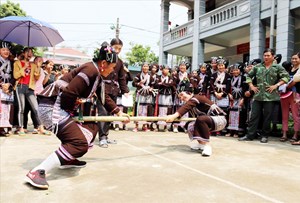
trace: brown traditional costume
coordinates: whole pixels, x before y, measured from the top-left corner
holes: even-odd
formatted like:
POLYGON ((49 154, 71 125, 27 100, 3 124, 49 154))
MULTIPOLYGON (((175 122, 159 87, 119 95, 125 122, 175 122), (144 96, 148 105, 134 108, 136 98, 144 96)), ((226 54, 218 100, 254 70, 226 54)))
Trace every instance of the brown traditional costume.
POLYGON ((104 84, 101 80, 101 74, 106 75, 112 71, 117 61, 117 56, 113 49, 109 47, 107 43, 103 43, 101 49, 95 51, 93 62, 89 62, 75 69, 47 87, 39 96, 40 100, 39 111, 41 119, 46 128, 53 130, 61 141, 60 147, 41 163, 29 172, 26 176, 26 181, 37 188, 48 189, 49 186, 45 176, 46 172, 55 167, 63 168, 80 167, 85 167, 86 163, 77 159, 85 154, 92 145, 92 143, 99 129, 97 123, 93 122, 84 122, 83 124, 75 122, 72 117, 77 111, 79 106, 83 100, 88 100, 94 96, 97 89, 101 88, 97 96, 100 101, 107 108, 108 112, 118 113, 119 109, 109 96, 105 96, 104 89, 104 84))
POLYGON ((181 117, 188 112, 194 117, 197 117, 196 121, 189 123, 188 128, 188 133, 191 140, 198 140, 206 142, 209 142, 210 134, 211 131, 220 131, 226 126, 227 122, 223 112, 216 111, 215 109, 211 108, 211 106, 214 107, 213 102, 209 100, 206 96, 200 95, 195 95, 181 107, 177 111, 181 117))

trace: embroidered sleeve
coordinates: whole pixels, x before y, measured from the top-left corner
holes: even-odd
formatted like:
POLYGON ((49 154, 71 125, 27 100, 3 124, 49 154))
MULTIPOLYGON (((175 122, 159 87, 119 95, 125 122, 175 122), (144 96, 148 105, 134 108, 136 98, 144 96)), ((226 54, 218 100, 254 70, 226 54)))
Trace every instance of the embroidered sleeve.
POLYGON ((90 85, 94 83, 96 79, 96 75, 95 74, 92 78, 91 76, 89 77, 84 73, 78 73, 70 82, 66 88, 63 91, 61 95, 61 108, 67 111, 74 111, 74 109, 76 105, 77 98, 85 98, 90 94, 89 90, 91 90, 90 85), (87 83, 87 79, 88 77, 88 82, 87 83))

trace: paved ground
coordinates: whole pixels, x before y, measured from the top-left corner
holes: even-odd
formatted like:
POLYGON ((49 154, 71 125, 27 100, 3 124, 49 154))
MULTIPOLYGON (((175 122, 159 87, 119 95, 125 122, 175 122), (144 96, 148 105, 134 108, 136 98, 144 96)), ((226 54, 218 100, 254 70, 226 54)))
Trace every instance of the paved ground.
POLYGON ((187 135, 180 133, 176 134, 167 132, 134 133, 130 131, 111 131, 111 138, 119 140, 117 144, 105 149, 96 146, 81 159, 88 162, 87 167, 82 169, 69 169, 63 170, 55 169, 48 174, 49 190, 37 190, 24 183, 23 179, 28 171, 39 163, 58 147, 59 142, 55 136, 30 135, 22 136, 15 135, 0 138, 1 147, 0 196, 0 203, 13 202, 138 202, 241 202, 245 203, 270 202, 300 202, 300 147, 277 141, 279 138, 274 138, 267 144, 261 144, 257 141, 249 142, 238 142, 235 138, 219 137, 212 137, 213 153, 212 157, 202 157, 200 153, 191 151, 188 146, 189 142, 187 135))

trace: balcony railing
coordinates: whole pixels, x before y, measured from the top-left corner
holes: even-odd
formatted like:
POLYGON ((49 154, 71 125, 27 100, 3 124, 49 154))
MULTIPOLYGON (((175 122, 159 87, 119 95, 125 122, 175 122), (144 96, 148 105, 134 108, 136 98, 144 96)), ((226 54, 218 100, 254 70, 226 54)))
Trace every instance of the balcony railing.
POLYGON ((170 30, 170 31, 164 33, 164 43, 165 45, 172 42, 180 40, 193 36, 193 20, 190 21, 186 23, 187 24, 182 25, 170 30))
POLYGON ((250 1, 248 0, 238 0, 231 3, 225 5, 212 11, 201 16, 200 17, 200 30, 203 31, 214 27, 217 25, 225 24, 243 17, 246 15, 250 15, 250 1))
POLYGON ((214 14, 211 16, 210 17, 210 25, 214 25, 218 23, 227 20, 225 19, 230 19, 236 17, 237 15, 237 7, 236 5, 232 6, 234 7, 228 8, 226 10, 218 12, 219 13, 214 14))
MULTIPOLYGON (((230 23, 246 16, 250 16, 250 0, 237 0, 227 4, 212 11, 200 16, 200 28, 199 32, 204 32, 217 27, 215 26, 220 26, 225 24, 230 23)), ((164 45, 177 42, 186 38, 193 36, 193 19, 185 24, 179 26, 171 30, 164 33, 164 37, 163 41, 164 45)))

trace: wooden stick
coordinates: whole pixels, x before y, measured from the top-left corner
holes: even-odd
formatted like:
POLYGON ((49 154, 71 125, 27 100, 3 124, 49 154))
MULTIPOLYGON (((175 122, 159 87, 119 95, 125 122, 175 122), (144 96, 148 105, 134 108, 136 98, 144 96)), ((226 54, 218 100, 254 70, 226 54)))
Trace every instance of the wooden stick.
MULTIPOLYGON (((77 117, 73 117, 73 119, 79 122, 89 121, 98 122, 103 122, 124 121, 128 118, 126 117, 108 116, 84 116, 81 118, 77 117)), ((142 116, 139 116, 135 117, 130 117, 130 121, 165 121, 166 119, 166 117, 160 117, 142 116)), ((174 120, 176 121, 194 121, 197 119, 195 118, 183 118, 179 119, 174 120)))

